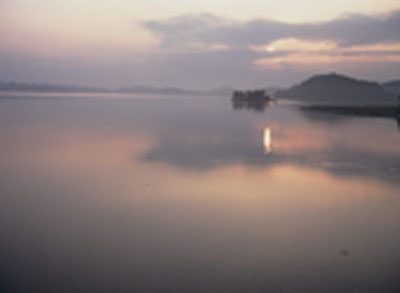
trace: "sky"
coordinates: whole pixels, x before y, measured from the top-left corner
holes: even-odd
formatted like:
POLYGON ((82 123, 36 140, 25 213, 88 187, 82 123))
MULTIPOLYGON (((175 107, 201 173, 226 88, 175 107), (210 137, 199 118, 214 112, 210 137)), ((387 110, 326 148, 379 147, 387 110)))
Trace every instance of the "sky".
POLYGON ((288 86, 317 73, 337 72, 363 79, 382 81, 400 79, 400 2, 396 0, 338 0, 334 1, 310 0, 218 0, 172 0, 168 1, 156 0, 139 1, 117 0, 0 0, 0 80, 7 81, 43 82, 113 87, 135 85, 174 86, 195 89, 213 88, 222 86, 247 87, 288 86))

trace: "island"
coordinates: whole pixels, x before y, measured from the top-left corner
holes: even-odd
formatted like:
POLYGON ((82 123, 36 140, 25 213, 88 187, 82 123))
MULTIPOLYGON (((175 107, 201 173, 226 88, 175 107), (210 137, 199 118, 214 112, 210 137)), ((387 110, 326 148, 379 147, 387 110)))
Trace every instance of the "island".
POLYGON ((292 99, 307 104, 337 106, 396 106, 396 95, 394 91, 396 84, 392 83, 386 84, 386 88, 377 82, 361 80, 331 72, 330 74, 315 75, 298 84, 293 86, 288 89, 277 91, 276 96, 281 99, 292 99), (389 85, 392 91, 388 91, 389 85))
POLYGON ((264 111, 267 106, 274 101, 270 96, 266 94, 265 90, 247 90, 245 91, 235 90, 232 95, 232 105, 234 109, 248 109, 258 111, 264 111))
POLYGON ((281 99, 290 99, 295 100, 300 103, 299 107, 302 111, 315 112, 321 112, 329 114, 334 114, 350 116, 374 117, 394 119, 400 124, 400 96, 396 97, 399 93, 399 88, 400 82, 396 80, 389 82, 380 84, 377 82, 361 80, 335 73, 329 73, 331 74, 315 75, 298 84, 293 86, 288 89, 279 91, 275 94, 281 99))

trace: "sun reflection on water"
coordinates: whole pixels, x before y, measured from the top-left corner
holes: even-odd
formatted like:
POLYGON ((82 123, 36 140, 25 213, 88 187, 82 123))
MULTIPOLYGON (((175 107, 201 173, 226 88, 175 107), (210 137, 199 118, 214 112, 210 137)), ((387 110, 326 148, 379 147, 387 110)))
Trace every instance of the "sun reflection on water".
POLYGON ((272 151, 271 146, 271 129, 269 127, 265 127, 267 128, 264 128, 263 138, 264 154, 268 154, 272 151))

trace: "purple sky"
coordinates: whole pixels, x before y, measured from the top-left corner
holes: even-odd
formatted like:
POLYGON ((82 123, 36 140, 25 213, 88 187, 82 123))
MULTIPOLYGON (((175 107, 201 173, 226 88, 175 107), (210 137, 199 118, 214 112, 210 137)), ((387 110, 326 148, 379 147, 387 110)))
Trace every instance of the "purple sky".
POLYGON ((238 87, 287 86, 314 74, 334 71, 362 78, 381 81, 400 78, 400 3, 396 1, 352 1, 350 5, 344 1, 263 1, 251 0, 245 5, 243 1, 193 1, 189 4, 182 0, 171 1, 152 0, 145 3, 123 0, 108 1, 78 0, 63 1, 59 0, 0 0, 0 80, 14 81, 69 83, 111 87, 142 84, 158 86, 176 86, 196 89, 217 87, 227 85, 238 87))

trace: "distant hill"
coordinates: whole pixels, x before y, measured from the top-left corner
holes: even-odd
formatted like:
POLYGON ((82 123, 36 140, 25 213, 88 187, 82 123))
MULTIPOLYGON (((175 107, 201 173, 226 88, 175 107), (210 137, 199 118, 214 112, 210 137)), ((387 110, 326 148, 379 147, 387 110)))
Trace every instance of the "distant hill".
POLYGON ((349 105, 387 105, 394 104, 396 100, 394 95, 384 90, 384 89, 379 83, 355 79, 347 76, 331 73, 332 74, 318 75, 313 76, 305 81, 286 90, 278 91, 276 94, 278 98, 288 98, 316 104, 349 105))
POLYGON ((395 80, 387 82, 381 84, 381 85, 384 89, 386 92, 391 93, 396 95, 400 95, 400 80, 395 80))
POLYGON ((174 87, 164 87, 142 86, 132 86, 130 87, 121 87, 116 90, 116 92, 125 93, 133 93, 148 94, 171 95, 195 95, 226 96, 230 96, 234 90, 230 87, 222 87, 209 90, 190 90, 174 87))
POLYGON ((91 87, 87 86, 66 85, 62 84, 36 83, 14 82, 10 82, 0 81, 0 91, 36 92, 45 92, 68 93, 77 93, 81 92, 86 93, 121 93, 144 94, 169 95, 192 95, 215 96, 230 96, 234 89, 226 86, 209 90, 189 90, 176 87, 157 87, 141 85, 122 87, 115 89, 91 87))

